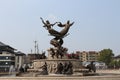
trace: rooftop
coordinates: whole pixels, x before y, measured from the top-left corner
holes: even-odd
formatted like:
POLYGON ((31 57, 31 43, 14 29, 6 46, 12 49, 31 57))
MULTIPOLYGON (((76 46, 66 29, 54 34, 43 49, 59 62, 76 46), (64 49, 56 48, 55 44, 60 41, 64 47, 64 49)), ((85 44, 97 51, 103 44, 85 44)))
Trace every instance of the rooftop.
POLYGON ((3 46, 8 47, 12 49, 17 50, 12 47, 1 42, 0 43, 0 47, 5 47, 3 46))
POLYGON ((27 54, 24 53, 19 51, 14 54, 17 56, 22 56, 27 54))
POLYGON ((0 46, 7 46, 7 45, 1 42, 0 41, 0 46))

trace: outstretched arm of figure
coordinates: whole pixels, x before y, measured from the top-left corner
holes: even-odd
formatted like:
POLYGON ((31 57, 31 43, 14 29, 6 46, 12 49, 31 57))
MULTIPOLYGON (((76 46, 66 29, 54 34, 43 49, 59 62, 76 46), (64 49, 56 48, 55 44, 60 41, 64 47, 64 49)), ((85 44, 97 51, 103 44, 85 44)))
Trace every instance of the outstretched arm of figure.
POLYGON ((43 24, 46 24, 41 16, 40 19, 41 19, 43 24))
POLYGON ((75 23, 73 22, 69 25, 71 26, 75 23))
POLYGON ((61 22, 57 22, 59 23, 58 26, 60 27, 64 27, 66 25, 61 23, 61 22))
POLYGON ((57 23, 59 22, 56 22, 53 24, 50 25, 53 26, 57 23))

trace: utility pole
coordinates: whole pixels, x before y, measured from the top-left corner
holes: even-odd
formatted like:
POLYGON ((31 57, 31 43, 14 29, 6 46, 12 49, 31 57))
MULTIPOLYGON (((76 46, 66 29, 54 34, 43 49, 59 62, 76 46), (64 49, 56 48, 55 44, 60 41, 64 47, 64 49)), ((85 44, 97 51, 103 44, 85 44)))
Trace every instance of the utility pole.
POLYGON ((35 53, 36 55, 37 44, 36 46, 37 41, 34 41, 35 45, 34 47, 35 49, 35 53))
POLYGON ((37 42, 37 54, 39 54, 39 47, 37 42))
POLYGON ((31 48, 31 55, 33 53, 31 48))

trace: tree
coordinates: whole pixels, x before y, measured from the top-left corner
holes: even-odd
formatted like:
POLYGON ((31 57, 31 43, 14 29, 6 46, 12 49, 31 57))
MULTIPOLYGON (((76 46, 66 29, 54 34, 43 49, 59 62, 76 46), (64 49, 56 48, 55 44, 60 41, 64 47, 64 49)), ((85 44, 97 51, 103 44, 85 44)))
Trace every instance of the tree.
POLYGON ((98 60, 106 63, 106 64, 108 67, 111 62, 114 55, 112 50, 110 49, 104 49, 100 51, 98 60))
POLYGON ((109 68, 114 68, 114 70, 117 66, 118 68, 118 62, 114 60, 112 60, 109 65, 109 68))

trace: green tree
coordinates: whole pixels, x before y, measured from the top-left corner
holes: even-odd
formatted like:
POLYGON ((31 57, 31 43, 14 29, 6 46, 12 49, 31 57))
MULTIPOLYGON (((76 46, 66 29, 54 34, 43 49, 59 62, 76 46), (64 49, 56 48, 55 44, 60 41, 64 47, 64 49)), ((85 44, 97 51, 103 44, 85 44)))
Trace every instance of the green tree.
POLYGON ((108 64, 108 67, 111 62, 114 55, 112 50, 110 49, 104 49, 100 51, 98 60, 106 63, 107 66, 108 64))
POLYGON ((120 69, 120 59, 118 62, 118 66, 120 69))
POLYGON ((118 61, 112 60, 109 65, 110 68, 117 68, 118 66, 118 61))

